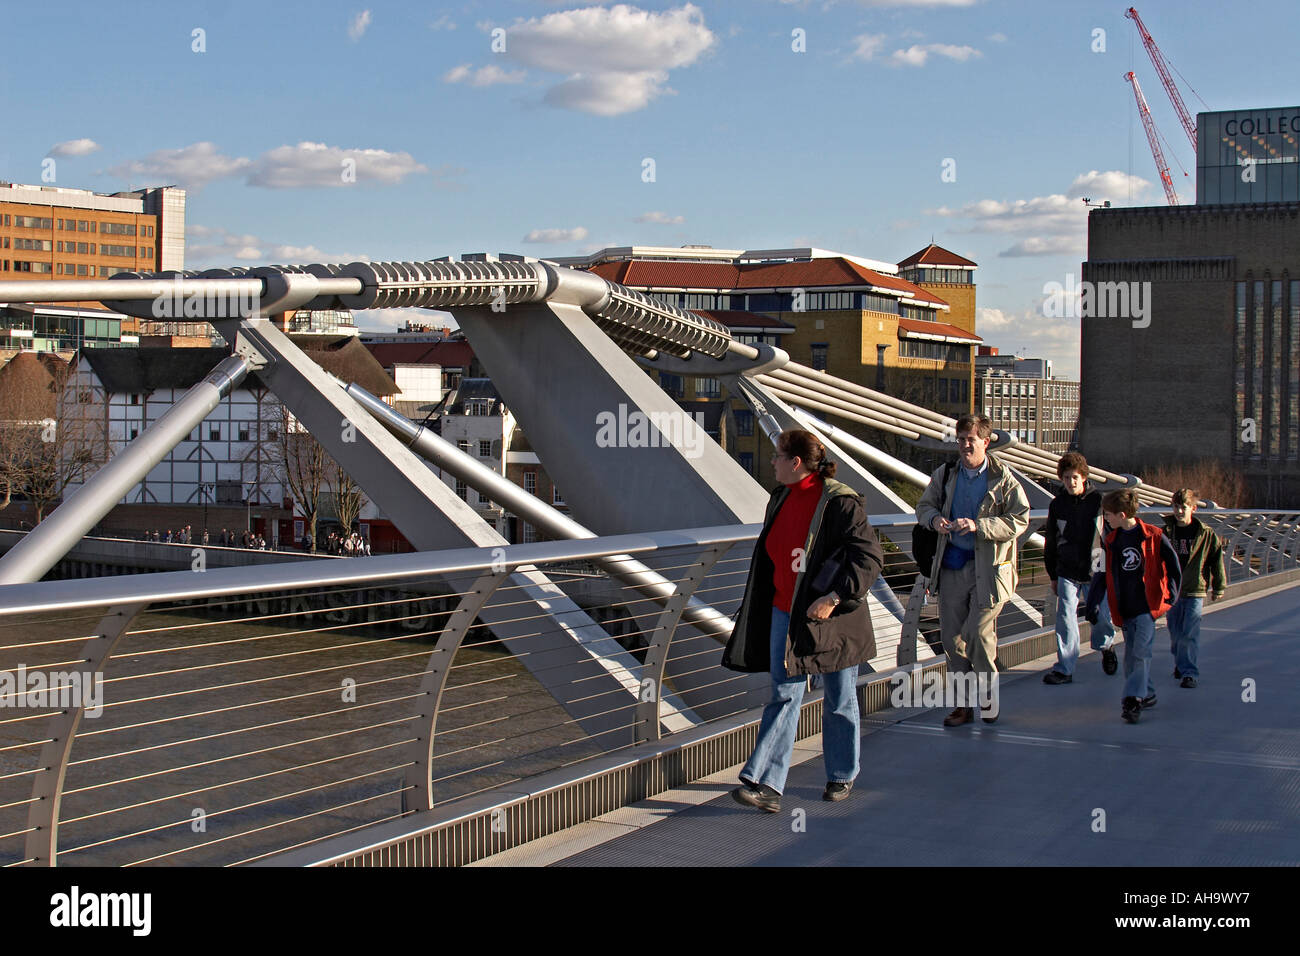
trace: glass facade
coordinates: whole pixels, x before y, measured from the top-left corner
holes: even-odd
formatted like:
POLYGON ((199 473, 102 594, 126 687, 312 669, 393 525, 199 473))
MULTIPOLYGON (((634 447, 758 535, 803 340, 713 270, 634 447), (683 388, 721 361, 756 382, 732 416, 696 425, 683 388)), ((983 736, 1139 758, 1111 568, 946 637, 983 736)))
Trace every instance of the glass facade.
POLYGON ((1295 107, 1199 113, 1197 117, 1197 204, 1220 204, 1300 201, 1300 106, 1295 107))

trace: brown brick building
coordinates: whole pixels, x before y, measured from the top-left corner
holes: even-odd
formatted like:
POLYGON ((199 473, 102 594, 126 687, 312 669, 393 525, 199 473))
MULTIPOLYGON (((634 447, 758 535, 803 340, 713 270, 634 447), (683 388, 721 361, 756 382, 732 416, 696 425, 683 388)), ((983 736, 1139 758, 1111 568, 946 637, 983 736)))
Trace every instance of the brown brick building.
POLYGON ((1115 468, 1148 469, 1161 463, 1184 463, 1207 458, 1238 468, 1246 475, 1256 505, 1288 506, 1300 502, 1300 202, 1094 209, 1089 216, 1089 258, 1083 265, 1084 282, 1119 284, 1096 288, 1097 309, 1081 318, 1081 451, 1115 468), (1133 301, 1150 303, 1148 315, 1134 315, 1133 301))

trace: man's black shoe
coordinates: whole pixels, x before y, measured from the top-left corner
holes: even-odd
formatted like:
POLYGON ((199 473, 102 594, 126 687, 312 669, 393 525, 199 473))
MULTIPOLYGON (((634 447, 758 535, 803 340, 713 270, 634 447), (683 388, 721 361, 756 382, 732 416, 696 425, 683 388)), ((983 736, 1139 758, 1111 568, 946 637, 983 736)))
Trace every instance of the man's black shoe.
POLYGON ((1198 685, 1198 679, 1189 675, 1182 678, 1180 686, 1183 688, 1196 688, 1198 685))
POLYGON ((1149 695, 1141 700, 1141 705, 1143 709, 1149 709, 1155 707, 1157 704, 1157 695, 1153 693, 1149 695))
POLYGON ((763 810, 770 813, 777 813, 780 809, 782 795, 769 786, 765 785, 756 786, 746 782, 731 792, 733 797, 737 802, 763 810))
POLYGON ((1137 697, 1125 697, 1122 704, 1122 719, 1130 723, 1136 723, 1139 721, 1141 709, 1141 703, 1137 697))
POLYGON ((1113 649, 1107 648, 1102 650, 1102 668, 1105 675, 1114 675, 1118 669, 1118 660, 1116 652, 1113 649))
POLYGON ((823 800, 833 802, 842 801, 848 797, 852 789, 853 785, 852 781, 845 782, 831 781, 827 783, 823 796, 823 800))
POLYGON ((1054 685, 1064 684, 1072 682, 1072 675, 1065 674, 1054 669, 1045 673, 1042 679, 1045 684, 1054 685))

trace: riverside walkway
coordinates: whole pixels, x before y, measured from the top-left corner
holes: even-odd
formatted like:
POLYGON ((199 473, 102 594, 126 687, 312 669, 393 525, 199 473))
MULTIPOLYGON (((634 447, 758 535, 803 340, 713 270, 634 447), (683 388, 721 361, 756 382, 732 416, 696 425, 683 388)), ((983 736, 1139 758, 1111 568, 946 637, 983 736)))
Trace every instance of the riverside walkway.
POLYGON ((860 775, 850 800, 833 804, 820 800, 824 781, 819 736, 799 742, 780 813, 768 815, 736 804, 729 795, 740 766, 483 861, 479 865, 642 866, 1046 866, 1286 866, 1300 862, 1300 586, 1294 585, 1208 607, 1202 630, 1200 687, 1183 690, 1175 679, 1163 625, 1158 630, 1152 671, 1160 702, 1135 727, 1119 720, 1120 675, 1104 676, 1096 652, 1082 656, 1072 685, 1046 686, 1039 679, 1053 658, 1041 658, 1005 673, 998 724, 943 729, 940 710, 887 710, 864 716, 860 775))

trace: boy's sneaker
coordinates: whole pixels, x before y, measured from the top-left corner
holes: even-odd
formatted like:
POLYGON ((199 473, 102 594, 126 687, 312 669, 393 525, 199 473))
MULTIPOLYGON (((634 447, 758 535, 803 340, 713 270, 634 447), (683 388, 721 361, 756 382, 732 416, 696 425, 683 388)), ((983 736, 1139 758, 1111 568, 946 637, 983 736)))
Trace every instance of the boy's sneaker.
POLYGON ((769 786, 765 785, 756 785, 743 781, 741 786, 732 791, 732 796, 737 802, 763 810, 770 813, 777 813, 780 809, 782 795, 769 786))
POLYGON ((1182 678, 1180 686, 1183 688, 1196 688, 1198 685, 1198 679, 1189 675, 1182 678))
POLYGON ((824 801, 838 802, 847 798, 852 790, 853 785, 852 781, 843 782, 837 781, 831 781, 827 783, 823 796, 824 801))
POLYGON ((1043 681, 1045 684, 1054 685, 1064 684, 1072 682, 1072 675, 1065 674, 1059 671, 1052 669, 1043 675, 1043 681))
POLYGON ((1157 704, 1157 695, 1153 693, 1141 699, 1141 705, 1143 709, 1149 709, 1155 707, 1157 704))
POLYGON ((1114 675, 1118 669, 1118 660, 1116 652, 1110 648, 1106 648, 1102 650, 1102 668, 1105 675, 1114 675))
POLYGON ((1122 719, 1130 723, 1136 723, 1139 721, 1142 705, 1138 698, 1134 697, 1124 697, 1122 705, 1122 719))

